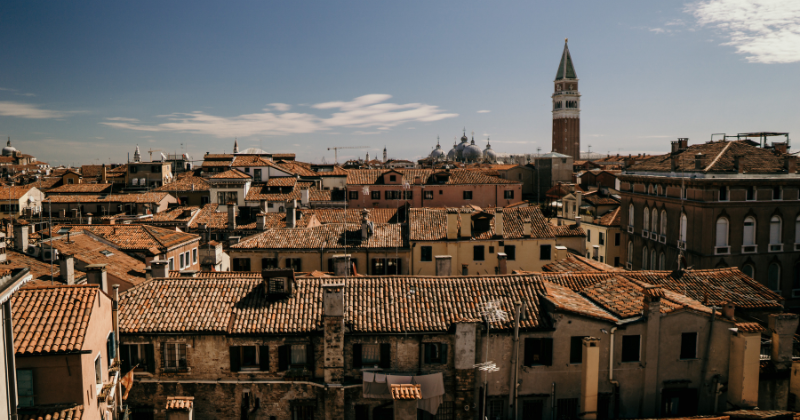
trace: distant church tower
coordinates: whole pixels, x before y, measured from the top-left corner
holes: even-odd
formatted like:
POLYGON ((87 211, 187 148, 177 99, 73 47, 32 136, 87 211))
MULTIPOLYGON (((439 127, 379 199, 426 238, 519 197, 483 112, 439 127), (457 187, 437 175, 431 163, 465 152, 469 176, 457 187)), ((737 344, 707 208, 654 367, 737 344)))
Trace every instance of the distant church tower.
POLYGON ((140 162, 141 160, 141 156, 139 146, 137 145, 135 150, 133 160, 134 158, 134 162, 140 162))
POLYGON ((386 147, 384 147, 383 152, 383 160, 384 164, 388 159, 387 158, 387 151, 386 147))
POLYGON ((235 141, 233 151, 234 154, 238 154, 239 152, 238 142, 238 138, 236 138, 235 141))
POLYGON ((553 124, 552 151, 571 156, 576 160, 580 160, 580 94, 578 90, 578 80, 567 44, 565 39, 565 45, 554 83, 554 92, 552 96, 553 113, 553 124))

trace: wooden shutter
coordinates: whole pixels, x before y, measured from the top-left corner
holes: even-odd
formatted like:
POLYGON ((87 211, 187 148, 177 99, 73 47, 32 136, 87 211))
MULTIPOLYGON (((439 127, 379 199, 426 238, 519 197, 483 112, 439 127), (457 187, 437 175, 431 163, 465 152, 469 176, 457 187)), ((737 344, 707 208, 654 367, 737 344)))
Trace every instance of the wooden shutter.
POLYGON ((448 349, 448 345, 446 344, 441 344, 441 362, 442 364, 446 364, 447 363, 448 349))
POLYGON ((391 343, 380 343, 380 368, 391 368, 391 343))
POLYGON ((269 371, 270 357, 269 350, 269 346, 259 346, 259 367, 261 371, 269 371))
POLYGON ((290 346, 286 345, 278 346, 278 371, 285 371, 289 369, 289 358, 290 346))
POLYGON ((155 366, 154 345, 152 344, 147 344, 143 346, 145 350, 145 354, 146 368, 145 370, 151 373, 155 373, 155 366))
POLYGON ((237 372, 241 370, 241 346, 229 346, 230 360, 230 372, 237 372))
POLYGON ((358 343, 359 344, 353 344, 353 368, 362 368, 363 364, 362 363, 362 344, 358 343))
POLYGON ((130 360, 128 360, 130 356, 130 345, 120 345, 121 355, 120 354, 121 368, 121 374, 124 375, 130 371, 131 367, 130 360))
POLYGON ((306 366, 309 371, 313 372, 315 367, 314 350, 313 345, 310 343, 306 345, 306 366))
POLYGON ((108 337, 107 342, 108 359, 111 360, 115 358, 116 356, 116 345, 115 341, 114 332, 112 331, 108 337))
POLYGON ((541 338, 541 355, 540 359, 542 364, 548 366, 552 366, 553 348, 553 338, 541 338))
POLYGON ((536 352, 535 343, 538 341, 534 338, 525 338, 524 347, 524 366, 531 366, 535 364, 535 358, 536 352))

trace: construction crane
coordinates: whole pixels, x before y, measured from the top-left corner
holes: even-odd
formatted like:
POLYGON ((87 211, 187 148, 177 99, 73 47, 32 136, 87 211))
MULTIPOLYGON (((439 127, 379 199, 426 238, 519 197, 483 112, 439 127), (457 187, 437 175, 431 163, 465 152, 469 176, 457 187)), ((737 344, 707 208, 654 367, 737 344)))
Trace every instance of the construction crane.
POLYGON ((150 156, 150 160, 152 163, 152 156, 153 152, 160 152, 163 150, 161 149, 152 149, 148 150, 150 156))
POLYGON ((326 150, 334 150, 335 154, 335 164, 338 164, 338 150, 341 149, 366 149, 369 147, 365 146, 345 146, 341 147, 330 147, 326 150))

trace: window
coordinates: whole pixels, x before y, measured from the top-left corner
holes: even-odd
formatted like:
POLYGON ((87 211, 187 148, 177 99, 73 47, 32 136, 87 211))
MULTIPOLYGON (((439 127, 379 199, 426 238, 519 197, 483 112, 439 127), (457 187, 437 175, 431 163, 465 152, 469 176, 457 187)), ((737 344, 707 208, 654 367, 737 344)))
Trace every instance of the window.
POLYGON ((350 200, 357 200, 359 196, 359 195, 358 191, 348 191, 348 195, 350 200))
POLYGON ((643 210, 643 222, 642 229, 645 230, 649 230, 650 226, 649 219, 650 221, 650 214, 649 210, 646 206, 643 210))
POLYGON ((667 211, 662 209, 661 214, 660 224, 661 226, 661 235, 666 235, 667 233, 667 211))
POLYGON ((773 187, 772 199, 775 200, 782 200, 782 187, 778 186, 774 186, 776 187, 773 187))
POLYGON ((628 242, 627 251, 627 262, 630 264, 632 264, 633 260, 633 242, 631 241, 628 242))
POLYGON ((749 246, 755 245, 755 231, 756 225, 755 220, 752 216, 747 216, 744 221, 743 234, 743 245, 749 246))
POLYGON ((390 175, 390 177, 389 177, 391 182, 395 182, 396 180, 396 175, 390 175))
POLYGON ((546 245, 540 245, 540 260, 550 260, 552 252, 551 251, 552 246, 548 244, 546 245))
POLYGON ((750 264, 746 264, 741 269, 744 274, 752 278, 754 278, 755 273, 754 270, 754 266, 750 264))
POLYGON ((204 205, 209 203, 210 202, 210 198, 207 196, 202 196, 201 198, 200 196, 201 205, 204 205))
POLYGON ((681 196, 683 200, 687 199, 688 195, 688 188, 684 187, 682 187, 681 190, 681 196))
POLYGON ((112 331, 107 338, 107 355, 109 366, 112 364, 116 356, 116 343, 114 337, 114 332, 112 331))
POLYGON ((290 291, 288 287, 289 286, 288 277, 271 277, 268 282, 269 290, 268 290, 270 294, 281 293, 289 293, 290 291))
POLYGON ((568 398, 566 399, 558 399, 556 409, 557 414, 555 418, 558 420, 570 420, 579 418, 579 398, 568 398))
POLYGON ((428 200, 433 199, 433 191, 424 191, 424 199, 428 200))
POLYGON ((781 244, 781 236, 782 221, 780 217, 776 215, 771 217, 770 222, 770 245, 774 245, 781 244))
POLYGON ((640 335, 627 335, 622 337, 622 349, 621 362, 636 362, 640 361, 640 335))
POLYGON ((513 199, 514 197, 514 191, 512 190, 505 190, 504 193, 504 199, 513 199))
POLYGON ((599 245, 604 245, 605 243, 604 234, 603 232, 599 232, 598 235, 599 245))
POLYGON ((353 345, 353 367, 358 369, 364 367, 370 367, 391 368, 391 343, 357 343, 353 345))
POLYGON ((586 234, 587 232, 587 242, 590 242, 591 240, 591 230, 587 229, 586 234))
POLYGON ((187 251, 184 253, 185 267, 187 268, 191 265, 190 258, 190 253, 191 252, 187 251))
POLYGON ((401 262, 400 258, 373 258, 371 265, 371 275, 392 275, 401 274, 401 262))
POLYGON ((582 346, 583 340, 586 336, 572 336, 570 340, 570 364, 582 364, 582 346))
MULTIPOLYGON (((179 266, 181 270, 183 269, 185 265, 184 262, 184 255, 182 252, 179 256, 179 266)), ((248 260, 249 262, 249 259, 248 260)))
POLYGON ((512 261, 516 260, 516 250, 514 245, 505 245, 504 247, 504 251, 507 256, 507 260, 512 261))
POLYGON ((195 264, 197 263, 198 257, 198 249, 196 248, 195 247, 192 251, 192 263, 195 264))
POLYGON ((655 249, 653 249, 651 250, 650 259, 650 263, 649 265, 651 270, 656 270, 657 257, 657 253, 655 249))
POLYGON ((477 245, 473 247, 473 260, 476 261, 484 261, 485 257, 484 253, 486 248, 482 245, 477 245))
POLYGON ((315 407, 311 406, 301 405, 295 405, 291 407, 291 420, 314 420, 314 413, 315 407))
MULTIPOLYGON (((74 184, 74 179, 72 178, 68 178, 67 180, 67 184, 74 184)), ((135 168, 132 168, 132 173, 135 173, 135 168)), ((136 178, 133 179, 136 180, 136 178)))
POLYGON ((767 287, 772 290, 780 293, 780 266, 776 263, 771 263, 768 268, 768 272, 767 287))
POLYGON ((244 170, 244 172, 248 174, 250 173, 250 169, 249 167, 245 167, 244 170))
POLYGON ((250 259, 248 258, 233 258, 233 271, 250 271, 250 259))
POLYGON ((430 246, 421 246, 420 250, 421 254, 421 261, 428 262, 432 261, 433 260, 432 255, 432 247, 430 246))
POLYGON ((716 225, 716 247, 727 247, 728 243, 728 219, 723 217, 722 217, 717 220, 716 225))
POLYGON ((441 195, 443 194, 443 190, 438 190, 438 194, 441 195))
POLYGON ((384 198, 388 200, 395 199, 400 199, 400 191, 385 191, 384 198))
POLYGON ((168 262, 169 270, 172 271, 174 270, 174 257, 170 257, 168 260, 168 262))
POLYGON ((729 200, 728 195, 728 187, 724 186, 723 186, 719 188, 719 201, 727 201, 729 200))
POLYGON ((525 366, 531 366, 540 365, 551 366, 552 362, 553 338, 526 338, 524 345, 524 362, 525 366))
POLYGON ((413 191, 403 191, 403 198, 407 200, 409 200, 413 199, 413 191))
POLYGON ((238 196, 236 191, 221 191, 217 193, 218 203, 224 205, 229 203, 234 202, 238 203, 238 196))
POLYGON ((642 256, 641 269, 643 270, 647 270, 648 251, 647 247, 643 247, 642 252, 642 256))
POLYGON ((232 346, 229 348, 230 360, 230 368, 231 372, 236 372, 244 370, 254 370, 269 371, 269 346, 248 345, 246 346, 232 346))
POLYGON ((794 267, 793 280, 793 289, 800 289, 800 263, 796 263, 794 267))
POLYGON ((34 394, 33 373, 33 369, 17 369, 16 371, 17 383, 18 403, 20 407, 34 407, 34 394))
POLYGON ((423 343, 424 363, 429 364, 443 364, 447 363, 447 357, 448 345, 444 343, 423 343))
POLYGON ((635 217, 634 212, 634 208, 633 204, 631 204, 629 205, 628 214, 628 225, 630 226, 634 226, 634 221, 635 217))
POLYGON ((751 186, 747 188, 746 196, 746 200, 751 201, 756 199, 756 188, 751 186))
POLYGON ((299 258, 286 258, 285 261, 285 268, 290 269, 291 269, 296 272, 302 271, 301 270, 301 265, 302 260, 299 258))
POLYGON ((800 217, 799 215, 796 219, 795 226, 795 244, 800 244, 800 217))
POLYGON ((278 258, 262 258, 261 260, 262 266, 262 270, 267 269, 275 269, 279 268, 278 262, 278 258))
POLYGON ((492 399, 487 401, 487 405, 486 409, 485 416, 487 420, 505 420, 504 410, 506 405, 504 400, 496 399, 492 399))
POLYGON ((307 364, 307 358, 306 345, 299 345, 295 344, 290 346, 290 363, 292 366, 303 365, 307 364))
POLYGON ((471 191, 463 191, 463 199, 468 200, 472 199, 473 197, 473 192, 471 191))
POLYGON ((369 194, 371 194, 371 199, 376 200, 380 200, 380 191, 373 191, 369 194))
POLYGON ((154 373, 155 369, 154 356, 154 346, 151 344, 120 344, 121 374, 127 374, 127 372, 135 367, 143 371, 154 373))
POLYGON ((680 355, 680 359, 684 360, 689 359, 697 359, 697 332, 689 332, 687 333, 682 333, 681 338, 680 355))
POLYGON ((661 252, 659 262, 659 270, 665 270, 666 264, 665 252, 661 252))
POLYGON ((260 169, 254 169, 253 173, 253 177, 255 181, 261 181, 262 179, 262 170, 260 169))
POLYGON ((687 218, 685 213, 681 213, 680 222, 680 233, 679 231, 680 236, 679 240, 683 242, 687 241, 687 218))
POLYGON ((179 369, 187 367, 186 348, 186 343, 162 343, 162 368, 167 369, 179 369))
POLYGON ((612 266, 617 267, 619 267, 620 263, 620 258, 618 257, 614 257, 614 265, 612 266))
POLYGON ((621 234, 619 233, 615 233, 614 240, 614 244, 615 246, 619 246, 620 244, 621 234))

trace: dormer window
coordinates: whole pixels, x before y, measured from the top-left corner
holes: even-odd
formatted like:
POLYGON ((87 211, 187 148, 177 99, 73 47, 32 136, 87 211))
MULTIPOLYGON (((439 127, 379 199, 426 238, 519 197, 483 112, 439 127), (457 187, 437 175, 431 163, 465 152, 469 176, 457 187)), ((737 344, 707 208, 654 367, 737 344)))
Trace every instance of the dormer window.
POLYGON ((294 282, 294 272, 290 269, 263 269, 262 274, 267 296, 270 297, 282 298, 292 294, 292 286, 294 282))
POLYGON ((269 293, 287 293, 287 278, 283 277, 275 277, 270 279, 269 280, 269 293))

